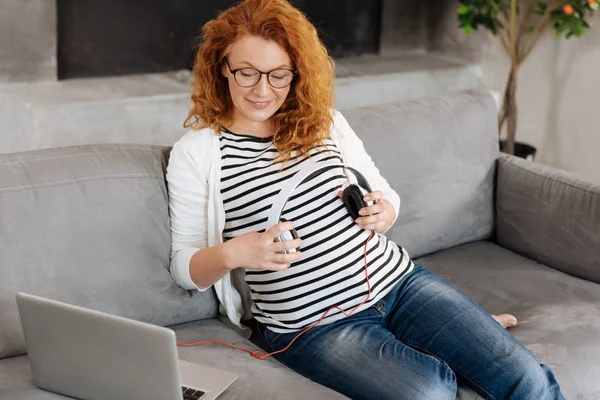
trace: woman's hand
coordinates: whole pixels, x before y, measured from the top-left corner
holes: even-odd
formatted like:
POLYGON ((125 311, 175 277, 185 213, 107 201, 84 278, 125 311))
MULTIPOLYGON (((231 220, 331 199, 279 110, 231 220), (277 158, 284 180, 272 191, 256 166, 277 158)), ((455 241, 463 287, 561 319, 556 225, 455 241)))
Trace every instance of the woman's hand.
MULTIPOLYGON (((381 234, 387 230, 391 226, 395 219, 396 215, 393 205, 388 201, 384 199, 381 191, 375 191, 368 194, 363 198, 366 202, 375 200, 377 203, 363 208, 359 211, 360 217, 355 220, 358 226, 362 229, 374 231, 381 234)), ((339 191, 338 194, 341 198, 344 191, 339 191)))
POLYGON ((231 261, 227 264, 233 268, 240 268, 240 267, 253 270, 267 270, 276 271, 288 269, 290 263, 300 259, 302 255, 300 251, 288 254, 282 253, 286 250, 299 247, 301 243, 301 239, 288 240, 276 243, 275 238, 284 232, 293 229, 293 223, 288 221, 274 225, 263 233, 255 232, 249 232, 232 239, 225 243, 227 251, 227 258, 231 261))

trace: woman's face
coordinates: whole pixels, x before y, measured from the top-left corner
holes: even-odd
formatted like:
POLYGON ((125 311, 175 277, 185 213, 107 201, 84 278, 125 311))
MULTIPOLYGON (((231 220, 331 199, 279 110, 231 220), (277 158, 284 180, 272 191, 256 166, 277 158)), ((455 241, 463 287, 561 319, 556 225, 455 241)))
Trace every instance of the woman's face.
MULTIPOLYGON (((289 54, 274 41, 268 41, 256 36, 244 36, 233 44, 223 64, 222 73, 228 79, 231 98, 234 106, 233 118, 235 124, 247 122, 261 123, 269 120, 283 104, 290 90, 290 85, 279 90, 270 85, 267 75, 261 75, 260 80, 254 87, 243 87, 238 84, 230 70, 234 70, 246 68, 253 68, 262 72, 267 72, 279 69, 294 70, 289 54)), ((280 75, 272 77, 277 87, 276 79, 281 79, 280 75)), ((240 76, 238 71, 238 81, 240 76)))

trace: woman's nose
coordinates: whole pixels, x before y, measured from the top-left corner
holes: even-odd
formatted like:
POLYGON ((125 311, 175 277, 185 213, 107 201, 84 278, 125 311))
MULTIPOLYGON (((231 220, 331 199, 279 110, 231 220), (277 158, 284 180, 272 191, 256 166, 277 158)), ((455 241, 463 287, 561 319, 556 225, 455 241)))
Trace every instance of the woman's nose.
POLYGON ((255 95, 256 94, 261 96, 265 96, 269 94, 270 90, 270 85, 268 81, 268 76, 266 75, 261 75, 261 78, 257 84, 254 88, 255 95))

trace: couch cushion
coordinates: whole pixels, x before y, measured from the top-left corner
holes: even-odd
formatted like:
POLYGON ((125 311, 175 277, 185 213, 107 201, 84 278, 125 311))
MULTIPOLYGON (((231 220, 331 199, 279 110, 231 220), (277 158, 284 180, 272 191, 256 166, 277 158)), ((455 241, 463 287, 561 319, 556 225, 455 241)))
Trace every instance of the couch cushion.
POLYGON ((538 163, 503 154, 499 159, 497 201, 497 240, 500 245, 522 255, 564 272, 595 282, 600 283, 600 182, 593 182, 574 174, 538 163))
MULTIPOLYGON (((244 351, 213 343, 191 347, 179 347, 179 358, 192 362, 196 362, 233 372, 239 377, 225 393, 222 400, 241 400, 250 399, 273 400, 336 399, 347 399, 343 395, 301 376, 271 357, 264 360, 256 359, 244 351)), ((178 341, 185 343, 193 342, 205 339, 217 339, 236 345, 243 346, 253 351, 259 349, 256 345, 239 335, 217 319, 211 319, 171 327, 176 332, 178 341)))
POLYGON ((495 163, 498 154, 497 115, 496 104, 491 94, 486 92, 450 93, 442 96, 345 111, 344 116, 360 138, 382 174, 403 200, 398 220, 386 235, 406 248, 412 256, 418 256, 464 243, 490 237, 493 231, 493 195, 495 163))
POLYGON ((15 293, 21 291, 161 325, 168 325, 215 316, 217 307, 213 291, 188 292, 176 286, 169 272, 170 236, 167 195, 164 178, 166 150, 160 147, 132 145, 101 145, 97 146, 82 146, 0 155, 0 289, 0 358, 24 353, 25 347, 15 301, 15 293))
POLYGON ((520 323, 509 331, 535 355, 539 362, 547 365, 553 370, 564 394, 569 399, 592 399, 600 393, 600 327, 600 285, 575 277, 545 266, 511 252, 490 242, 478 242, 450 249, 418 259, 417 261, 464 292, 489 312, 496 314, 505 312, 515 314, 520 323))
MULTIPOLYGON (((199 346, 179 349, 180 358, 188 361, 200 363, 236 373, 239 377, 218 399, 223 400, 261 399, 266 400, 343 399, 347 398, 340 394, 300 376, 274 359, 258 360, 245 352, 215 344, 204 344, 199 346)), ((10 399, 54 400, 67 399, 38 389, 34 386, 27 356, 0 360, 0 387, 5 390, 0 396, 1 400, 10 399)), ((254 350, 259 348, 216 319, 211 319, 170 327, 175 330, 179 341, 191 342, 206 338, 222 340, 254 350)))

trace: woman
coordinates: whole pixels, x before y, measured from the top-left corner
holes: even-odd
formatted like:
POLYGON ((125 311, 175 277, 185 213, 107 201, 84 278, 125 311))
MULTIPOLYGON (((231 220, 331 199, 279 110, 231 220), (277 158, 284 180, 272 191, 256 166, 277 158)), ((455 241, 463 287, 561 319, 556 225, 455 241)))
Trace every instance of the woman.
MULTIPOLYGON (((552 371, 537 362, 522 345, 477 304, 421 266, 413 263, 405 250, 382 235, 397 219, 400 199, 383 178, 341 113, 332 110, 334 82, 333 65, 315 30, 302 13, 283 0, 246 0, 206 24, 194 69, 193 107, 185 124, 192 129, 175 144, 171 154, 167 176, 169 186, 173 247, 171 271, 176 282, 185 289, 205 290, 214 286, 223 312, 236 325, 253 316, 264 328, 264 335, 280 361, 309 378, 355 399, 455 399, 458 378, 487 398, 563 399, 552 371), (281 214, 283 222, 266 226, 275 197, 297 173, 318 162, 338 162, 355 167, 375 190, 365 196, 367 203, 355 221, 338 196, 349 179, 344 168, 331 168, 297 186, 281 214), (295 228, 300 238, 278 241, 278 235, 295 228)), ((504 315, 497 319, 505 325, 514 316, 504 315)))

